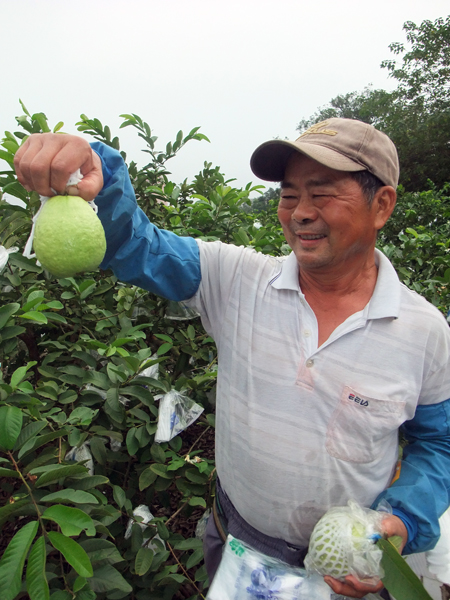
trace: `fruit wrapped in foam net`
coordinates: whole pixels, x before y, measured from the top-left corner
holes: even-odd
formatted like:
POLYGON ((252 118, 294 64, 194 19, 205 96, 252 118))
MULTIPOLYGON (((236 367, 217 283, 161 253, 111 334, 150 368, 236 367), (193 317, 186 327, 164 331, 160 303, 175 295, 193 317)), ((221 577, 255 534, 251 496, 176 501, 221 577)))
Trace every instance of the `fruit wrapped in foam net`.
POLYGON ((372 583, 377 583, 383 575, 380 563, 382 555, 381 549, 375 543, 380 537, 381 521, 386 516, 386 512, 380 512, 361 508, 355 501, 349 501, 348 506, 332 508, 322 517, 316 525, 311 536, 308 553, 305 559, 305 566, 307 570, 331 576, 342 581, 349 574, 355 575, 359 580, 372 583))

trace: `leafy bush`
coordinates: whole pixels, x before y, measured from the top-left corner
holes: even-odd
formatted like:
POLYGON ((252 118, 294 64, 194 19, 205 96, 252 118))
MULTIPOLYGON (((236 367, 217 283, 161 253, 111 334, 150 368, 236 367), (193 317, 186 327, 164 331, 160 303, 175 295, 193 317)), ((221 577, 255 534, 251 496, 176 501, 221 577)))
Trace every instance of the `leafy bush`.
MULTIPOLYGON (((30 114, 22 104, 25 114, 16 120, 26 132, 6 133, 0 155, 11 168, 0 174, 1 189, 23 201, 20 206, 1 201, 0 242, 7 250, 16 247, 0 277, 3 301, 0 310, 0 457, 1 496, 0 519, 6 549, 0 562, 0 597, 4 600, 29 596, 33 600, 77 600, 133 598, 139 599, 199 596, 207 584, 201 541, 194 536, 195 526, 210 504, 214 485, 214 399, 217 368, 214 341, 205 334, 197 317, 186 321, 183 308, 138 288, 119 283, 111 272, 87 273, 79 277, 56 280, 32 260, 21 255, 40 201, 37 194, 24 191, 12 171, 14 153, 27 133, 50 130, 44 113, 30 114), (154 443, 158 414, 158 395, 168 394, 173 389, 204 407, 204 412, 194 425, 167 443, 154 443), (136 507, 148 507, 154 519, 142 525, 136 507)), ((165 164, 189 141, 207 139, 195 128, 185 137, 180 130, 175 141, 159 152, 149 126, 136 115, 124 115, 122 127, 133 126, 145 143, 150 162, 140 169, 132 162, 128 169, 141 207, 154 222, 178 233, 253 245, 260 250, 272 252, 283 243, 276 226, 260 231, 241 208, 255 188, 235 189, 225 180, 219 169, 207 164, 191 184, 174 185, 165 164)), ((100 121, 83 116, 78 128, 119 150, 119 141, 100 121)))
POLYGON ((422 192, 405 192, 400 186, 398 201, 394 213, 382 231, 379 238, 379 247, 390 259, 396 268, 400 278, 406 285, 425 297, 447 315, 450 305, 450 184, 445 184, 441 190, 437 189, 429 182, 430 189, 422 192))

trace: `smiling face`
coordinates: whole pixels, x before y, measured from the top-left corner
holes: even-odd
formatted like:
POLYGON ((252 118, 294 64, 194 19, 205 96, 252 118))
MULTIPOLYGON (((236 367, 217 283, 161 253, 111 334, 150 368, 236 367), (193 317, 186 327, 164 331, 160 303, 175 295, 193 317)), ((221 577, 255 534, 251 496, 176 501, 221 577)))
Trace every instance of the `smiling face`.
POLYGON ((342 269, 344 272, 356 267, 365 265, 373 257, 377 231, 382 227, 392 211, 395 203, 395 193, 393 188, 383 187, 376 195, 370 207, 358 183, 352 179, 350 173, 334 170, 296 152, 290 158, 286 168, 278 210, 278 215, 285 237, 295 254, 302 270, 318 272, 342 269), (380 199, 383 195, 383 190, 392 190, 394 199, 389 209, 380 199))

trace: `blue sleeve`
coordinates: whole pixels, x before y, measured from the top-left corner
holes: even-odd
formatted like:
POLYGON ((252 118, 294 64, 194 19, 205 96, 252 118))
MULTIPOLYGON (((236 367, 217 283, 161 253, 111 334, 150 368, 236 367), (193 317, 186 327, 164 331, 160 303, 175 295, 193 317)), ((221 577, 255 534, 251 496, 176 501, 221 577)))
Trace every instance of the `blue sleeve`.
POLYGON ((416 523, 417 533, 406 545, 403 553, 408 554, 427 551, 434 547, 440 537, 439 518, 449 506, 450 476, 450 399, 437 404, 429 405, 418 405, 413 419, 404 423, 402 429, 408 443, 404 448, 401 466, 400 477, 378 497, 373 506, 377 505, 381 499, 385 499, 393 508, 399 510, 398 514, 404 513, 416 523))
POLYGON ((98 214, 105 231, 107 246, 106 254, 100 268, 111 268, 119 280, 130 283, 171 300, 185 300, 192 297, 197 290, 201 280, 199 251, 196 241, 192 238, 178 236, 171 232, 159 229, 150 222, 145 214, 137 205, 134 190, 129 179, 128 170, 119 152, 103 144, 96 142, 90 145, 101 159, 105 186, 95 200, 98 207, 98 214))

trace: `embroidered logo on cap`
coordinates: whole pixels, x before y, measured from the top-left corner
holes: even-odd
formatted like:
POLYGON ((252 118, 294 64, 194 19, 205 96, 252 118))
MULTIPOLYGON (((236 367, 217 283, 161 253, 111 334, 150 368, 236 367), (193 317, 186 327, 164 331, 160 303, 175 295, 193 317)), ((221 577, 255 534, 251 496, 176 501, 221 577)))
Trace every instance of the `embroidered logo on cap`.
POLYGON ((333 136, 337 135, 338 132, 330 129, 326 129, 326 126, 329 124, 328 121, 323 121, 313 125, 301 135, 298 139, 300 139, 305 136, 315 134, 320 134, 333 136))

